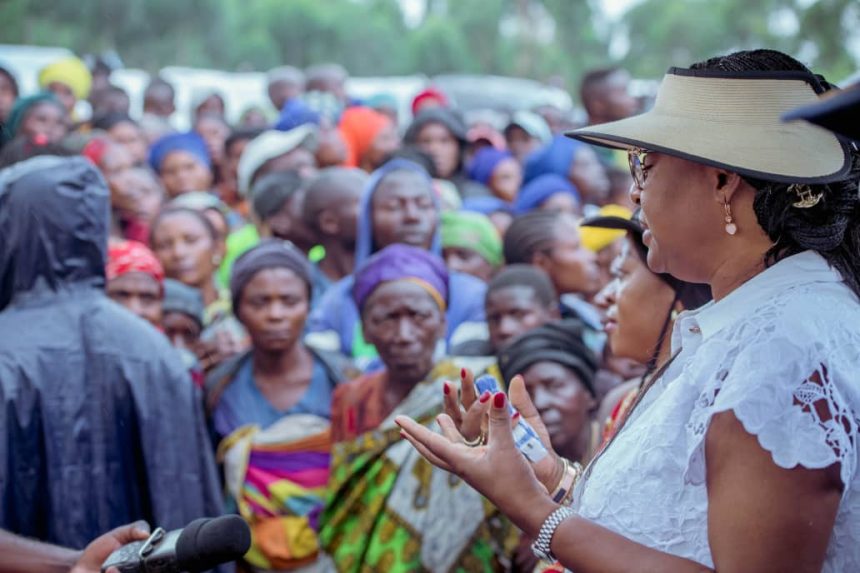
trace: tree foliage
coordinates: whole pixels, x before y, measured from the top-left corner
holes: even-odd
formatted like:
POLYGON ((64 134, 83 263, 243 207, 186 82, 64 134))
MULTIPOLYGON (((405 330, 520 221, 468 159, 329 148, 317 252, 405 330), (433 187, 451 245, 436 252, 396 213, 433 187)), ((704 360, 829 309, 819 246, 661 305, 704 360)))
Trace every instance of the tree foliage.
POLYGON ((519 75, 541 79, 562 75, 570 89, 588 68, 621 63, 638 77, 659 77, 669 65, 683 65, 734 49, 766 46, 788 51, 827 75, 840 79, 858 68, 858 62, 845 48, 860 28, 860 11, 855 0, 722 0, 641 0, 617 21, 609 21, 593 0, 426 0, 425 16, 416 26, 406 26, 399 0, 66 0, 3 0, 0 4, 0 35, 5 43, 66 46, 79 53, 118 52, 128 66, 154 71, 169 64, 238 70, 262 70, 286 63, 302 67, 324 61, 338 61, 355 75, 461 72, 519 75), (618 62, 610 57, 610 45, 620 37, 628 40, 629 48, 618 62), (779 21, 796 22, 796 30, 779 29, 779 21), (549 19, 551 32, 543 38, 534 31, 545 28, 549 19), (515 22, 514 33, 502 23, 515 22))

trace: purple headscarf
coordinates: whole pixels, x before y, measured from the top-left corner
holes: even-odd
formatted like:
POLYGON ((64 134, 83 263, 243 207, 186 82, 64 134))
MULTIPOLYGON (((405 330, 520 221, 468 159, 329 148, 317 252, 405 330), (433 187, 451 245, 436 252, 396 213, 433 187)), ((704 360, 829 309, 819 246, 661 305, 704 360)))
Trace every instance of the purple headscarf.
POLYGON ((199 160, 207 169, 211 169, 212 163, 205 142, 200 135, 195 132, 186 132, 184 133, 175 133, 166 135, 159 139, 151 146, 149 156, 149 163, 153 170, 160 174, 163 161, 171 152, 180 151, 188 152, 199 160))
POLYGON ((439 257, 424 249, 402 244, 394 244, 374 254, 356 271, 352 295, 358 308, 361 309, 368 298, 381 283, 404 280, 418 284, 430 294, 444 312, 447 307, 449 275, 444 263, 439 257))
POLYGON ((482 184, 489 185, 493 172, 500 163, 505 160, 514 157, 507 151, 498 150, 492 147, 483 147, 477 151, 469 164, 467 171, 469 178, 482 184))

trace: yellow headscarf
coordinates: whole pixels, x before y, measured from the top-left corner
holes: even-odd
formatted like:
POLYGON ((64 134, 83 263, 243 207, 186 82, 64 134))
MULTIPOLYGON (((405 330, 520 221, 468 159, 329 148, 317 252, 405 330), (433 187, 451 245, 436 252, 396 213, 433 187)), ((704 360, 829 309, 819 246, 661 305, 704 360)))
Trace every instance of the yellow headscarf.
MULTIPOLYGON (((600 228, 594 227, 580 227, 580 232, 582 244, 592 252, 597 253, 625 235, 627 231, 600 228)), ((600 209, 599 216, 614 216, 629 219, 633 216, 629 209, 618 205, 611 204, 600 209)))
POLYGON ((79 58, 72 56, 57 61, 44 67, 39 74, 39 84, 41 89, 47 89, 51 83, 61 83, 68 86, 72 91, 77 99, 80 100, 87 98, 90 92, 92 77, 90 72, 84 63, 79 58))

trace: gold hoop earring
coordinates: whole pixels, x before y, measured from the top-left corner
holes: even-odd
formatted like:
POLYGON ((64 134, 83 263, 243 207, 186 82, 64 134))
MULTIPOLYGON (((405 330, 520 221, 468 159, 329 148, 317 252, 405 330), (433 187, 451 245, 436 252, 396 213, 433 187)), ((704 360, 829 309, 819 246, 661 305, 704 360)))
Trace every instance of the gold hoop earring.
POLYGON ((734 223, 731 211, 731 208, 728 201, 724 201, 725 221, 725 229, 726 233, 733 236, 737 233, 738 229, 736 224, 734 223))

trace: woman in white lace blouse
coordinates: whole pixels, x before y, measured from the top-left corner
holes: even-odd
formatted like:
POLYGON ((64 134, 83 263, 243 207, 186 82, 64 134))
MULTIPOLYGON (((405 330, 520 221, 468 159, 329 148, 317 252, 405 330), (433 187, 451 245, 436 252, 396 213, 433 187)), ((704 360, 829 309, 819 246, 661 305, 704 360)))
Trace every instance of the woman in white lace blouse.
MULTIPOLYGON (((406 437, 433 462, 457 474, 487 496, 536 542, 536 553, 555 558, 576 573, 644 571, 860 571, 860 472, 858 468, 860 400, 860 156, 856 148, 807 123, 781 123, 780 114, 816 99, 829 86, 795 60, 778 52, 759 50, 715 58, 686 69, 671 69, 664 79, 653 110, 633 118, 575 131, 575 138, 628 150, 635 182, 630 195, 642 208, 651 270, 710 285, 716 302, 678 317, 672 335, 673 361, 653 377, 614 439, 577 480, 571 508, 557 505, 552 496, 565 482, 554 454, 531 467, 515 451, 503 393, 492 398, 488 445, 469 448, 448 416, 439 416, 443 435, 435 434, 402 417, 398 421, 406 437)), ((542 431, 520 382, 510 388, 511 401, 528 421, 542 431)))

